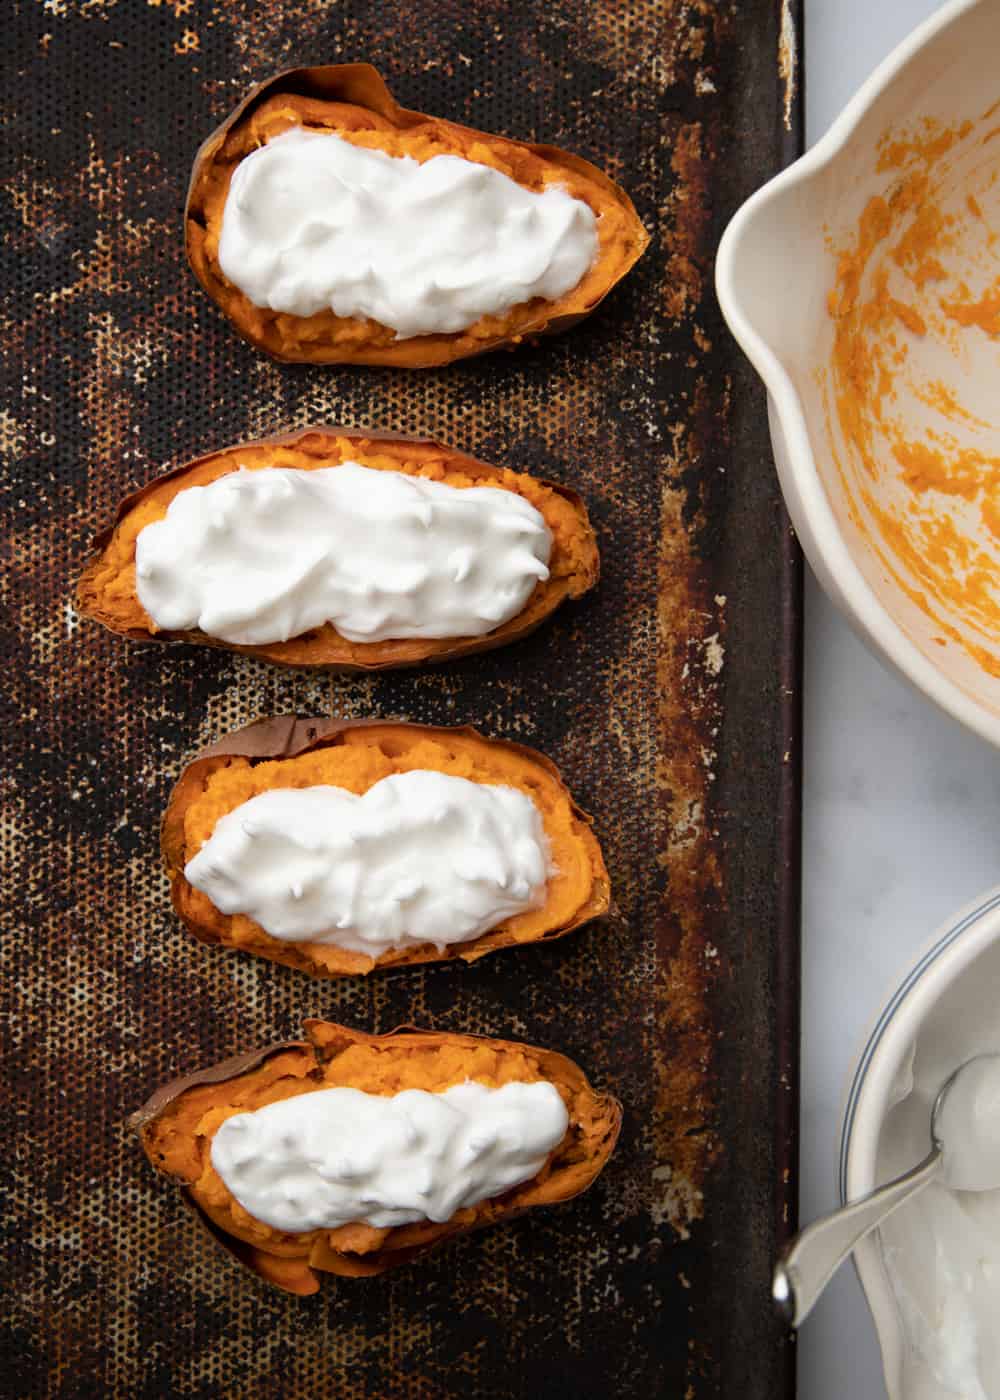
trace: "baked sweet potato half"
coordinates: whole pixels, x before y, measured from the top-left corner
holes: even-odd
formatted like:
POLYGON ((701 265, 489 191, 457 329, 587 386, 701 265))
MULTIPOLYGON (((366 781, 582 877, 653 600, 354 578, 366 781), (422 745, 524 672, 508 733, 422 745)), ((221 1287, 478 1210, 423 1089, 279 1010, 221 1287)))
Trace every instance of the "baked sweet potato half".
MULTIPOLYGON (((284 717, 259 721, 218 741, 198 755, 183 771, 171 795, 161 826, 161 845, 175 910, 189 931, 203 942, 240 950, 294 967, 320 978, 364 974, 379 969, 458 959, 468 963, 503 948, 553 940, 609 912, 610 888, 605 864, 589 818, 575 803, 552 762, 534 750, 515 743, 485 738, 471 728, 436 727, 390 720, 344 721, 284 717), (440 945, 432 941, 391 946, 376 956, 329 941, 273 935, 245 912, 224 913, 185 873, 223 823, 232 818, 246 829, 243 808, 267 794, 299 789, 341 789, 361 797, 385 780, 417 771, 512 789, 528 798, 547 840, 551 861, 539 901, 466 940, 440 945)), ((285 887, 292 878, 291 858, 280 856, 289 863, 285 887)), ((376 886, 383 877, 377 867, 372 878, 376 886)))
POLYGON ((153 1167, 179 1185, 200 1223, 243 1265, 281 1289, 304 1296, 318 1291, 323 1272, 352 1277, 375 1275, 414 1259, 448 1238, 510 1219, 534 1207, 569 1200, 589 1187, 607 1163, 619 1134, 622 1108, 613 1097, 595 1092, 578 1066, 561 1054, 515 1042, 454 1033, 401 1029, 385 1035, 368 1035, 331 1023, 311 1019, 305 1023, 306 1039, 240 1055, 161 1087, 130 1120, 153 1167), (463 1208, 443 1223, 425 1219, 387 1229, 357 1222, 298 1233, 281 1231, 253 1217, 237 1200, 213 1166, 212 1141, 226 1119, 319 1090, 346 1087, 381 1097, 415 1089, 437 1094, 468 1080, 492 1089, 513 1083, 548 1083, 558 1091, 569 1119, 565 1133, 535 1176, 500 1194, 463 1208))
POLYGON ((75 592, 77 610, 131 641, 195 643, 235 651, 283 666, 365 672, 445 661, 498 647, 526 636, 548 618, 564 600, 578 598, 598 581, 599 559, 595 536, 583 500, 570 488, 485 463, 438 442, 333 425, 317 425, 291 433, 228 447, 198 458, 155 479, 120 503, 115 523, 97 536, 75 592), (172 502, 186 489, 206 486, 238 472, 289 468, 299 472, 329 469, 345 462, 457 488, 484 487, 502 490, 535 508, 552 536, 547 578, 536 583, 520 612, 484 634, 459 637, 407 637, 368 641, 348 640, 330 621, 283 641, 243 646, 199 631, 160 630, 143 607, 136 586, 136 545, 141 530, 165 518, 172 502))
MULTIPOLYGON (((255 87, 201 147, 194 162, 185 211, 186 251, 197 280, 246 340, 280 360, 422 367, 436 366, 565 329, 589 314, 637 261, 650 241, 629 198, 621 188, 587 161, 553 147, 518 142, 399 107, 376 70, 366 63, 290 69, 255 87), (220 243, 231 182, 239 165, 253 153, 290 131, 334 134, 359 149, 423 163, 445 154, 507 175, 523 192, 563 191, 591 211, 596 252, 577 283, 553 299, 535 296, 479 317, 458 330, 397 336, 397 330, 370 315, 337 315, 331 304, 304 315, 281 309, 280 287, 268 293, 252 288, 261 305, 222 271, 220 243)), ((314 258, 326 224, 319 218, 301 234, 305 255, 314 258)), ((270 260, 285 277, 295 247, 270 260)), ((282 197, 281 179, 272 188, 282 197)), ((439 288, 439 280, 429 288, 432 297, 439 288)))

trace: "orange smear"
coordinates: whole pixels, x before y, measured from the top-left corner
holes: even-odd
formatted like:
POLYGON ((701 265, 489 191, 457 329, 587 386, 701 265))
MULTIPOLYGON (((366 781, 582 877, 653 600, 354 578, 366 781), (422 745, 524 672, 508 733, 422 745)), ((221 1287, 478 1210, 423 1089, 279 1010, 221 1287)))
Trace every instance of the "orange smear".
POLYGON ((947 418, 964 422, 988 429, 992 428, 992 424, 976 415, 959 403, 953 390, 941 380, 924 383, 915 389, 917 396, 930 407, 934 408, 947 418))
POLYGON ((983 485, 982 474, 987 463, 980 454, 966 450, 947 455, 921 442, 896 441, 892 449, 893 455, 903 469, 903 479, 910 488, 919 493, 932 489, 947 494, 973 499, 983 485))
POLYGON ((941 300, 941 307, 945 314, 960 325, 977 327, 993 338, 1000 336, 1000 281, 998 281, 977 301, 962 300, 949 302, 941 300))
POLYGON ((986 497, 981 504, 981 516, 985 526, 996 539, 1000 542, 1000 505, 994 497, 986 497))
POLYGON ((890 304, 894 313, 904 326, 915 334, 924 335, 927 329, 926 323, 921 315, 913 307, 890 298, 890 304))
POLYGON ((876 169, 880 172, 901 168, 915 158, 929 165, 934 163, 949 151, 957 141, 962 139, 972 130, 972 123, 968 120, 956 129, 940 129, 939 124, 930 119, 925 119, 924 128, 927 134, 922 138, 915 136, 889 141, 883 140, 876 169))
MULTIPOLYGON (((918 210, 913 220, 893 249, 892 256, 897 265, 909 271, 919 285, 933 277, 942 278, 944 274, 941 264, 930 254, 941 245, 945 222, 939 210, 932 204, 926 204, 918 210)), ((918 198, 926 197, 926 185, 922 184, 918 198)))
MULTIPOLYGON (((923 438, 907 435, 893 414, 898 397, 896 376, 906 362, 909 336, 943 335, 945 325, 929 315, 918 294, 901 301, 889 287, 903 275, 916 291, 947 278, 945 254, 962 232, 960 221, 935 201, 942 173, 934 168, 973 129, 970 121, 950 130, 927 120, 912 134, 882 139, 876 169, 899 172, 896 184, 867 202, 851 242, 838 251, 835 282, 827 303, 835 324, 826 411, 835 415, 848 453, 848 464, 837 461, 852 522, 870 541, 879 563, 911 603, 936 623, 938 645, 957 644, 988 674, 1000 676, 1000 609, 994 595, 1000 588, 995 560, 967 532, 957 513, 962 503, 977 504, 988 535, 1000 542, 1000 459, 954 443, 951 437, 929 429, 923 438), (910 504, 886 503, 876 485, 895 469, 910 504), (976 628, 989 647, 970 637, 965 628, 976 628)), ((977 300, 964 285, 936 303, 952 323, 1000 338, 1000 279, 977 300)), ((947 418, 990 428, 957 401, 954 390, 939 380, 913 386, 923 402, 947 418)), ((984 220, 981 204, 970 191, 963 202, 971 217, 984 220)), ((958 341, 941 341, 960 351, 958 341)))

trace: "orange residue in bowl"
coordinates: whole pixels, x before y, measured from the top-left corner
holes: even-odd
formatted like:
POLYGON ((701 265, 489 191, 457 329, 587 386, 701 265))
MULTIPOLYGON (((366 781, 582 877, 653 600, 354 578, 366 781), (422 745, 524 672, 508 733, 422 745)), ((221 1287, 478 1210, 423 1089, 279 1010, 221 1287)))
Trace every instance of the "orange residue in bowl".
MULTIPOLYGON (((911 369, 914 342, 931 335, 954 355, 962 352, 961 332, 1000 337, 1000 278, 976 298, 963 281, 946 290, 949 260, 972 219, 985 224, 987 216, 973 191, 966 194, 962 213, 941 207, 943 179, 975 128, 970 121, 947 129, 928 120, 907 136, 887 135, 880 144, 876 170, 896 176, 886 191, 867 200, 851 240, 839 250, 834 285, 828 295, 828 310, 835 324, 827 392, 827 416, 835 415, 850 458, 850 471, 837 459, 852 521, 869 540, 882 566, 912 603, 934 621, 945 639, 958 643, 988 673, 1000 676, 1000 606, 993 594, 998 575, 994 561, 956 517, 968 502, 976 507, 989 538, 1000 541, 1000 458, 930 427, 915 437, 915 425, 898 417, 898 377, 907 373, 910 391, 944 421, 977 429, 992 428, 959 402, 953 387, 938 379, 920 379, 911 369), (906 493, 891 503, 875 490, 893 470, 906 493), (949 615, 979 632, 978 640, 948 620, 949 615), (912 291, 901 296, 900 275, 912 291)), ((997 234, 979 227, 975 239, 991 247, 997 234)), ((977 139, 984 146, 996 129, 977 139)))
POLYGON ((976 326, 992 337, 1000 337, 1000 278, 978 300, 972 301, 972 294, 966 285, 962 284, 959 289, 961 300, 948 301, 943 299, 940 304, 946 315, 962 326, 976 326))
POLYGON ((943 127, 932 119, 924 119, 914 131, 902 136, 887 132, 879 143, 879 155, 876 168, 879 172, 903 168, 916 160, 929 167, 950 151, 956 142, 964 138, 972 129, 972 122, 966 121, 956 128, 943 127))
POLYGON ((929 380, 914 387, 914 392, 922 401, 939 412, 942 417, 956 421, 962 421, 980 427, 989 429, 993 425, 979 417, 959 402, 953 388, 940 380, 929 380))
POLYGON ((902 468, 902 479, 914 491, 919 493, 933 489, 945 494, 973 499, 984 484, 984 470, 989 469, 994 477, 1000 464, 1000 459, 987 457, 971 449, 943 449, 934 447, 925 441, 906 441, 898 438, 892 445, 893 456, 902 468))

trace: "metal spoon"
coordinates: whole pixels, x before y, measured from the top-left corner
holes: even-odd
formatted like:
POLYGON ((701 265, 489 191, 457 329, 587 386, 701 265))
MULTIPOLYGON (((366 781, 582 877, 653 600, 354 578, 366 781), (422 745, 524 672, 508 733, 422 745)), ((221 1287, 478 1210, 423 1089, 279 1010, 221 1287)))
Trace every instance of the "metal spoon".
MULTIPOLYGON (((794 1237, 781 1256, 773 1274, 772 1296, 781 1316, 793 1327, 799 1327, 815 1304, 833 1275, 857 1244, 899 1207, 944 1174, 944 1142, 941 1135, 941 1117, 946 1099, 955 1082, 969 1067, 985 1061, 1000 1061, 1000 1054, 983 1054, 963 1063, 944 1082, 934 1101, 930 1124, 932 1147, 926 1158, 908 1172, 859 1199, 818 1219, 794 1237)), ((957 1189, 982 1190, 1000 1186, 999 1178, 990 1183, 949 1180, 957 1189)))

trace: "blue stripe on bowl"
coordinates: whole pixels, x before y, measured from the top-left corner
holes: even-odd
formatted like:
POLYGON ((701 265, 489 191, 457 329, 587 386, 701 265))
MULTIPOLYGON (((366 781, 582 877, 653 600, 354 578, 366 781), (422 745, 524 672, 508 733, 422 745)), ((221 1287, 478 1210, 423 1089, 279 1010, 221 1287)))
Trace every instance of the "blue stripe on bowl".
POLYGON ((839 1185, 841 1203, 847 1202, 847 1165, 849 1145, 858 1103, 865 1078, 872 1059, 898 1007, 930 965, 974 923, 1000 905, 1000 893, 997 893, 947 931, 923 956, 909 972, 881 1013, 858 1063, 848 1096, 840 1144, 839 1185))

